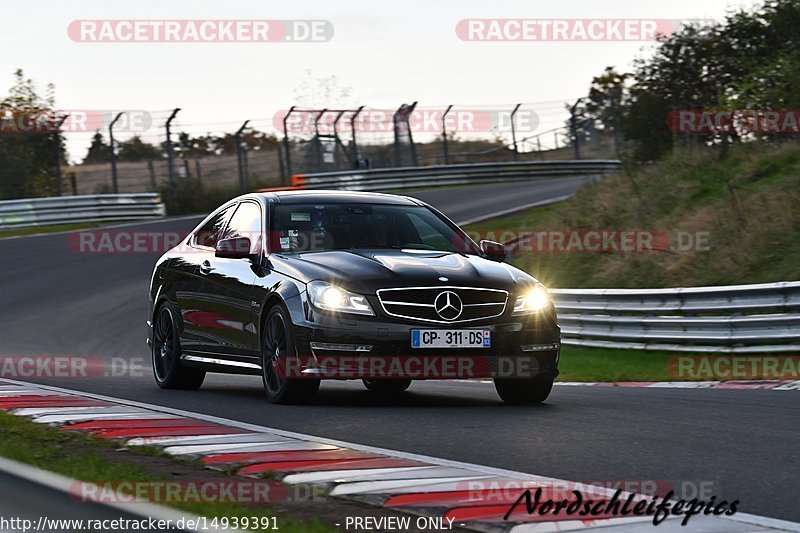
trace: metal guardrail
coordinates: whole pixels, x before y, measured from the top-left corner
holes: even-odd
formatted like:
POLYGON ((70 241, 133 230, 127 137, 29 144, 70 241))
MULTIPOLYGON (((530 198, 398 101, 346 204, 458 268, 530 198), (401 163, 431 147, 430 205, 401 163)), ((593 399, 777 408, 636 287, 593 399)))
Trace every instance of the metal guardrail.
POLYGON ((655 289, 554 289, 550 291, 558 311, 564 344, 583 346, 675 351, 730 353, 779 353, 800 352, 800 281, 728 286, 655 289))
POLYGON ((112 221, 160 217, 166 214, 165 206, 161 201, 160 195, 156 193, 90 195, 40 198, 0 201, 0 229, 73 223, 112 221))
POLYGON ((359 170, 292 175, 292 187, 299 189, 332 189, 362 191, 396 190, 401 189, 445 185, 459 185, 473 183, 507 181, 522 181, 555 177, 596 176, 618 171, 622 162, 615 160, 578 160, 574 161, 534 161, 520 162, 463 164, 359 170))

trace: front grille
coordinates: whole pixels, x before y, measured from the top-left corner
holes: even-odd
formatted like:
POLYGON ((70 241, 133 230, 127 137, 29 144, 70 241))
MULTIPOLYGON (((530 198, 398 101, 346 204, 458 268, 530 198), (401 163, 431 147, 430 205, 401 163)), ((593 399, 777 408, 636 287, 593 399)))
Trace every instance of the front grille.
POLYGON ((487 319, 503 315, 508 299, 508 292, 504 290, 461 287, 443 286, 441 287, 421 287, 382 289, 377 291, 378 298, 386 314, 397 317, 428 322, 451 324, 487 319), (450 306, 446 306, 448 301, 445 293, 450 293, 450 306), (461 305, 459 314, 456 308, 459 300, 461 305), (441 313, 437 312, 437 298, 441 313))

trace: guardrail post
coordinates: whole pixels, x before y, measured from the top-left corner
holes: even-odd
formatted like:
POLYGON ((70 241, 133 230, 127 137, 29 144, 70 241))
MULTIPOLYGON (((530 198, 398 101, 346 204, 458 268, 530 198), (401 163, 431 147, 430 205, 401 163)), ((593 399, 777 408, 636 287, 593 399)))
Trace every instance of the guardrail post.
POLYGON ((119 112, 109 125, 110 158, 112 175, 112 189, 114 194, 119 194, 117 168, 116 164, 115 143, 113 133, 113 127, 123 114, 123 112, 119 112))
POLYGON ((517 104, 514 108, 512 112, 510 117, 511 123, 511 127, 513 150, 514 150, 513 159, 516 161, 519 157, 518 145, 517 144, 515 126, 515 117, 517 112, 521 105, 522 104, 517 104))
POLYGON ((442 116, 442 132, 443 146, 444 164, 449 164, 448 140, 446 126, 446 117, 449 112, 452 109, 453 105, 449 105, 445 111, 442 116))
POLYGON ((173 202, 177 202, 177 189, 174 171, 174 158, 170 127, 172 121, 180 110, 180 108, 175 108, 165 124, 166 132, 166 142, 168 173, 168 181, 173 202))
POLYGON ((241 140, 241 134, 248 124, 250 120, 246 120, 235 134, 236 153, 237 155, 238 171, 240 194, 245 194, 245 178, 244 165, 241 140))

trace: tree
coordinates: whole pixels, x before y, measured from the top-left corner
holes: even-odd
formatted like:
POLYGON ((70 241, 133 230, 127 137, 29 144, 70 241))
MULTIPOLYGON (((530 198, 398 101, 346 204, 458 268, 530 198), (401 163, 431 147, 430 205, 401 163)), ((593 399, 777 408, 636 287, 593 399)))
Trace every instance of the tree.
POLYGON ((300 106, 312 108, 325 107, 342 107, 346 105, 352 95, 352 87, 341 87, 338 79, 335 75, 323 76, 315 76, 311 70, 306 69, 303 77, 293 90, 294 94, 295 100, 300 106))
POLYGON ((607 129, 617 127, 620 116, 620 110, 625 107, 628 97, 627 81, 632 77, 632 73, 618 73, 613 66, 608 66, 602 74, 593 78, 588 97, 585 103, 585 115, 593 119, 598 129, 607 129))
POLYGON ((690 135, 672 130, 669 119, 681 110, 723 111, 752 109, 765 111, 797 109, 800 104, 800 26, 800 3, 796 0, 766 0, 761 6, 750 10, 742 9, 727 16, 723 22, 698 25, 687 25, 667 38, 663 38, 651 57, 637 61, 632 75, 620 74, 610 68, 594 79, 586 104, 580 111, 603 127, 614 121, 610 105, 613 100, 620 118, 620 131, 635 145, 634 158, 641 160, 654 160, 669 152, 679 134, 686 143, 717 144, 725 145, 746 140, 770 138, 769 134, 749 132, 736 124, 690 135), (616 92, 618 100, 609 97, 616 92))
MULTIPOLYGON (((175 150, 184 157, 202 157, 211 155, 230 154, 236 154, 235 134, 227 133, 222 136, 215 136, 208 134, 192 138, 188 133, 182 132, 178 136, 178 140, 175 144, 175 150)), ((241 141, 244 148, 249 151, 255 151, 270 148, 274 148, 282 142, 273 135, 253 129, 247 129, 241 135, 241 141)))
POLYGON ((130 140, 119 142, 117 152, 119 161, 126 162, 133 162, 150 160, 155 159, 160 159, 163 153, 155 146, 145 142, 138 136, 134 136, 130 140))
POLYGON ((56 130, 56 114, 54 110, 54 88, 52 84, 47 85, 45 96, 39 96, 33 81, 25 76, 23 70, 19 69, 14 73, 15 80, 14 85, 10 88, 8 96, 0 101, 0 117, 4 117, 0 130, 0 198, 6 199, 46 195, 52 195, 55 189, 54 174, 57 147, 64 155, 63 138, 56 130), (33 118, 40 120, 43 127, 28 133, 19 133, 16 127, 20 120, 29 120, 33 118))
POLYGON ((86 156, 83 160, 81 164, 88 164, 105 163, 109 162, 111 153, 110 150, 110 146, 105 143, 103 136, 98 130, 95 134, 86 156))

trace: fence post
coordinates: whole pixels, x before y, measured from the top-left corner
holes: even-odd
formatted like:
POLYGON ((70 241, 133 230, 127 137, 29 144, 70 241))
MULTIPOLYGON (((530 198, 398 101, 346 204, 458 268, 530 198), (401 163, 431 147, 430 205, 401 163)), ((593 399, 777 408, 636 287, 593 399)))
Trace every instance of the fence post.
POLYGON ((290 185, 290 181, 285 178, 286 174, 285 170, 284 155, 280 145, 276 143, 276 153, 278 161, 279 167, 279 172, 281 177, 283 177, 285 184, 290 185))
POLYGON ((157 187, 155 170, 153 160, 149 158, 148 163, 148 167, 150 178, 150 182, 151 188, 154 192, 155 191, 157 187))
POLYGON ((112 189, 115 195, 119 193, 117 168, 116 164, 115 143, 113 133, 113 127, 123 114, 123 112, 119 112, 109 125, 110 152, 110 156, 112 176, 112 189))
POLYGON ((55 164, 56 192, 56 196, 62 196, 62 184, 61 161, 63 156, 61 148, 60 129, 63 124, 70 115, 66 115, 57 122, 54 133, 56 157, 55 164))
POLYGON ((575 159, 578 160, 580 159, 580 144, 578 132, 577 128, 576 111, 577 107, 583 98, 579 98, 575 103, 570 109, 570 125, 571 133, 573 138, 575 159))
POLYGON ((175 108, 165 124, 166 132, 166 140, 168 181, 173 202, 177 203, 177 189, 173 166, 174 162, 173 145, 172 147, 170 126, 172 121, 180 110, 180 108, 175 108))
POLYGON ((240 194, 245 194, 245 175, 241 141, 241 134, 248 124, 250 120, 246 120, 235 134, 236 151, 237 155, 238 171, 240 194))
POLYGON ((354 163, 354 166, 356 166, 359 158, 357 143, 355 122, 357 118, 362 111, 365 106, 360 106, 355 112, 351 118, 351 124, 352 146, 352 159, 354 163))
POLYGON ((284 138, 283 140, 284 144, 285 156, 285 166, 286 172, 285 176, 288 182, 291 178, 292 173, 290 141, 288 135, 287 121, 289 117, 293 112, 295 110, 295 106, 291 106, 283 119, 284 138))
POLYGON ((348 110, 340 110, 335 119, 333 123, 334 147, 335 145, 334 154, 334 163, 337 171, 340 170, 339 157, 339 149, 341 148, 346 156, 346 152, 342 144, 338 134, 338 125, 339 121, 344 114, 348 110))
POLYGON ((513 149, 514 150, 513 159, 516 161, 519 157, 518 145, 517 144, 515 126, 515 117, 517 112, 521 105, 522 104, 517 104, 514 108, 512 112, 510 117, 513 149))
POLYGON ((442 116, 442 130, 443 146, 444 164, 449 164, 448 138, 446 128, 446 117, 449 112, 452 109, 453 105, 449 105, 445 111, 442 116))
POLYGON ((322 165, 323 167, 322 145, 320 137, 318 124, 323 115, 328 111, 327 108, 323 109, 316 115, 314 123, 315 132, 314 141, 315 158, 316 166, 316 172, 322 172, 323 170, 322 165))
POLYGON ((401 134, 399 124, 403 122, 407 139, 411 149, 412 166, 418 166, 417 156, 409 121, 410 117, 418 103, 415 100, 411 105, 403 104, 397 109, 392 118, 392 123, 394 132, 395 166, 403 166, 403 159, 401 151, 400 142, 401 134))

